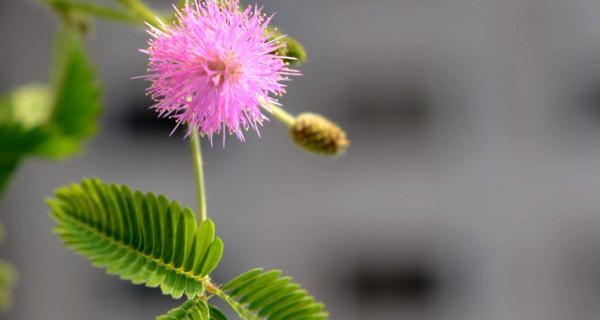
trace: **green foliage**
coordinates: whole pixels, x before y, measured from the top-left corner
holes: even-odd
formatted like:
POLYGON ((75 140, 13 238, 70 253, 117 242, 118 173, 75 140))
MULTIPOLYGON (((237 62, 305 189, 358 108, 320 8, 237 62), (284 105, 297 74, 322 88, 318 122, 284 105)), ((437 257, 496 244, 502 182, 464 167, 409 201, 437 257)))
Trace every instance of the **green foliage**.
MULTIPOLYGON (((4 311, 9 308, 12 302, 12 296, 11 292, 13 288, 17 278, 16 272, 10 263, 0 260, 0 312, 4 311)), ((2 241, 4 237, 4 228, 2 224, 0 224, 0 241, 2 241)))
POLYGON ((29 130, 40 126, 47 122, 50 117, 51 111, 50 105, 51 95, 47 87, 40 85, 27 85, 17 90, 0 100, 0 123, 5 124, 20 124, 24 129, 29 130))
POLYGON ((95 73, 86 58, 82 40, 79 34, 65 27, 59 38, 56 53, 57 66, 52 89, 47 86, 35 85, 28 85, 16 90, 0 99, 0 169, 0 194, 12 173, 23 159, 32 155, 54 158, 64 158, 80 150, 83 141, 96 131, 96 120, 100 111, 100 93, 99 86, 95 78, 95 73))
POLYGON ((218 308, 215 306, 209 305, 210 320, 228 320, 227 316, 218 308))
POLYGON ((179 307, 170 310, 167 314, 157 317, 156 320, 228 320, 225 314, 215 306, 209 305, 203 300, 196 299, 187 301, 179 307))
POLYGON ((91 260, 94 266, 106 269, 109 274, 117 275, 136 284, 144 284, 150 287, 160 287, 163 293, 177 299, 186 294, 189 300, 182 305, 157 318, 157 320, 227 320, 226 315, 214 306, 208 306, 206 302, 213 294, 223 299, 245 320, 325 320, 329 318, 323 304, 318 302, 290 278, 281 276, 281 271, 275 270, 265 272, 261 269, 251 270, 233 279, 221 289, 210 282, 209 274, 217 267, 223 252, 223 243, 215 234, 215 225, 210 219, 198 224, 191 209, 184 209, 176 202, 170 202, 166 197, 138 191, 132 191, 125 185, 108 185, 97 179, 86 179, 82 183, 60 188, 56 191, 56 197, 47 201, 51 209, 51 215, 58 224, 55 230, 67 246, 91 260))
POLYGON ((323 320, 328 319, 328 314, 324 309, 324 305, 318 302, 289 277, 281 277, 281 271, 275 270, 265 272, 261 269, 253 269, 235 278, 224 286, 222 291, 217 294, 221 297, 245 320, 255 320, 259 319, 278 320, 323 320))
POLYGON ((156 320, 210 320, 209 312, 209 308, 206 302, 201 300, 189 300, 179 307, 171 310, 167 314, 157 317, 156 320))
POLYGON ((101 112, 101 90, 94 70, 88 61, 82 39, 78 33, 65 28, 63 32, 59 34, 55 56, 56 71, 54 73, 53 89, 52 114, 45 128, 48 139, 35 151, 39 155, 54 158, 64 158, 80 151, 83 142, 97 131, 97 119, 101 112))
POLYGON ((13 173, 17 168, 22 158, 30 152, 39 140, 43 138, 38 130, 32 131, 27 131, 18 126, 17 125, 4 127, 0 126, 0 147, 2 151, 0 154, 0 195, 2 194, 8 183, 13 173))
MULTIPOLYGON (((96 120, 100 111, 100 93, 99 86, 95 78, 95 72, 87 60, 81 35, 71 28, 64 27, 59 35, 56 51, 56 69, 52 85, 26 85, 0 98, 0 196, 5 189, 11 176, 24 158, 34 155, 52 158, 63 158, 71 155, 79 150, 83 141, 96 131, 96 120)), ((16 273, 9 263, 0 260, 0 312, 8 308, 11 302, 11 290, 16 278, 16 273)))
POLYGON ((0 194, 1 194, 9 179, 21 160, 28 154, 34 151, 39 145, 45 141, 45 136, 41 127, 40 122, 44 119, 46 111, 43 110, 46 96, 46 91, 37 86, 27 86, 0 100, 0 151, 0 194))
POLYGON ((123 279, 151 287, 160 287, 163 293, 179 299, 184 293, 190 298, 203 294, 208 275, 218 266, 223 250, 223 244, 220 238, 216 237, 214 224, 210 219, 198 225, 191 209, 182 209, 178 203, 169 201, 166 197, 138 191, 132 192, 127 186, 117 185, 108 185, 96 179, 92 179, 56 190, 56 199, 48 199, 54 220, 59 224, 55 230, 63 240, 66 246, 89 258, 95 266, 106 268, 108 273, 118 275, 123 279))
POLYGON ((9 308, 12 303, 12 295, 11 291, 16 281, 16 273, 12 265, 7 262, 0 260, 0 311, 4 311, 9 308))
MULTIPOLYGON (((223 252, 223 243, 215 234, 215 225, 210 219, 198 223, 192 210, 184 208, 162 196, 130 190, 126 185, 106 184, 96 179, 87 179, 80 183, 57 189, 55 198, 48 199, 52 217, 57 223, 55 231, 68 247, 91 260, 92 264, 133 283, 160 288, 163 293, 177 299, 186 294, 188 300, 180 306, 157 318, 157 320, 227 320, 227 316, 216 307, 206 303, 215 295, 226 301, 243 320, 327 320, 328 316, 323 304, 318 302, 289 277, 282 277, 281 272, 276 270, 265 272, 255 269, 241 275, 225 285, 222 289, 212 283, 209 276, 219 263, 223 252)), ((55 63, 57 67, 51 88, 32 86, 14 93, 15 97, 0 101, 0 150, 8 150, 0 156, 0 191, 8 176, 25 156, 34 155, 50 158, 63 158, 79 151, 83 141, 96 132, 96 119, 100 111, 100 92, 94 73, 87 60, 80 35, 85 32, 92 17, 130 23, 142 24, 146 21, 158 27, 156 15, 142 0, 115 0, 123 6, 119 9, 77 0, 43 0, 56 10, 70 28, 59 37, 55 63)), ((306 62, 307 55, 303 46, 295 39, 286 36, 284 46, 277 51, 279 55, 291 58, 290 65, 306 62)), ((2 292, 2 268, 0 268, 0 297, 2 292)), ((275 38, 282 34, 278 30, 272 29, 275 38)))
POLYGON ((7 262, 0 260, 0 311, 4 311, 9 308, 12 303, 12 289, 16 281, 16 273, 12 265, 7 262))

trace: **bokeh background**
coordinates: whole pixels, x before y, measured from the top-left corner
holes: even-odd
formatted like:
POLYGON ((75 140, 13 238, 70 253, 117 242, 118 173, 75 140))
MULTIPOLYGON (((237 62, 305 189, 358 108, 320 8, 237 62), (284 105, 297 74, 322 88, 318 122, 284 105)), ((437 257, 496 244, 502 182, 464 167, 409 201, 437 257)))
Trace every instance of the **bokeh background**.
MULTIPOLYGON (((347 155, 333 161, 301 152, 290 143, 282 124, 266 124, 261 138, 251 135, 245 144, 229 139, 226 149, 205 147, 209 210, 227 247, 215 280, 223 281, 254 266, 282 268, 328 305, 333 319, 420 319, 527 320, 596 319, 600 317, 600 2, 596 0, 263 0, 268 11, 277 12, 275 23, 308 46, 311 62, 301 67, 304 76, 293 81, 283 103, 292 112, 315 110, 336 120, 348 130, 353 143, 347 155)), ((104 82, 105 104, 101 133, 89 143, 85 154, 63 163, 29 160, 16 175, 0 205, 8 236, 0 254, 16 263, 21 275, 12 311, 0 318, 10 320, 57 319, 152 319, 177 303, 153 290, 133 286, 90 266, 87 260, 65 249, 51 230, 53 225, 43 200, 58 186, 90 176, 164 194, 191 206, 195 203, 190 152, 180 136, 168 137, 172 124, 155 118, 143 93, 146 83, 129 79, 145 72, 145 57, 136 50, 145 46, 146 33, 125 26, 97 22, 89 40, 89 49, 104 82)), ((46 81, 57 19, 35 0, 0 0, 0 92, 23 84, 46 81)), ((152 4, 167 9, 169 2, 156 0, 152 4)))

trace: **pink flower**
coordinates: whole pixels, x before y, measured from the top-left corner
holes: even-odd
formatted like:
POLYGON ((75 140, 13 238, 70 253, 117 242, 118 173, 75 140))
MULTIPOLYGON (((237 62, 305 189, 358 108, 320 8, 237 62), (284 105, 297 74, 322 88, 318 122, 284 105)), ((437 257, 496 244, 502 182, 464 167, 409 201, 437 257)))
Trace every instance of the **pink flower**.
POLYGON ((197 129, 200 133, 209 137, 226 131, 244 141, 244 131, 250 128, 256 130, 267 119, 261 111, 261 106, 267 110, 269 104, 279 104, 271 95, 279 96, 285 93, 286 86, 282 83, 291 75, 299 75, 298 71, 289 69, 284 57, 276 55, 275 51, 281 47, 280 39, 270 39, 274 36, 266 29, 273 16, 264 15, 261 8, 249 6, 244 10, 239 10, 239 0, 197 0, 177 14, 177 21, 171 26, 164 25, 161 29, 150 27, 149 34, 153 37, 149 42, 149 49, 144 52, 150 56, 149 75, 143 77, 152 82, 148 91, 156 103, 153 107, 161 116, 174 118, 178 125, 187 124, 188 130, 197 129))

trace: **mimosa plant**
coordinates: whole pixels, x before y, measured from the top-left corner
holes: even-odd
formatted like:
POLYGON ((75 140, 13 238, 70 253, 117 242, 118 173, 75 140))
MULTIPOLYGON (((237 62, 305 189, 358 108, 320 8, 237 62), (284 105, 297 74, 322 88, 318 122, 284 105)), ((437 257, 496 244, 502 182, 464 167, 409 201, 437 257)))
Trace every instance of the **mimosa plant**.
MULTIPOLYGON (((123 184, 107 184, 96 178, 57 189, 55 197, 47 200, 57 226, 55 230, 65 245, 91 260, 92 264, 133 283, 158 288, 166 295, 176 299, 186 296, 186 302, 156 319, 162 320, 183 319, 226 320, 226 315, 213 304, 213 299, 220 298, 230 306, 241 319, 300 320, 329 319, 324 306, 297 284, 277 270, 252 269, 222 285, 211 279, 211 273, 218 267, 224 248, 223 241, 217 236, 215 224, 208 216, 200 142, 205 139, 212 143, 214 137, 221 134, 224 145, 226 136, 231 135, 243 141, 247 131, 256 131, 271 117, 287 124, 292 140, 308 151, 331 156, 342 154, 349 143, 344 133, 338 126, 319 115, 309 113, 293 116, 283 109, 276 98, 285 93, 287 81, 301 73, 293 68, 306 60, 306 53, 299 43, 269 26, 273 16, 267 15, 257 6, 240 7, 238 0, 200 0, 180 3, 173 14, 161 17, 140 0, 115 0, 122 6, 114 8, 68 0, 44 0, 61 14, 65 26, 62 33, 77 38, 88 29, 88 20, 93 17, 135 24, 145 23, 151 38, 148 47, 141 51, 149 56, 148 73, 138 78, 150 82, 148 93, 156 103, 152 107, 159 116, 174 119, 174 128, 184 130, 193 154, 197 191, 199 204, 196 212, 160 195, 134 190, 123 184)), ((75 99, 86 92, 84 87, 73 87, 65 92, 65 99, 75 99)), ((57 147, 39 149, 49 153, 57 147)))

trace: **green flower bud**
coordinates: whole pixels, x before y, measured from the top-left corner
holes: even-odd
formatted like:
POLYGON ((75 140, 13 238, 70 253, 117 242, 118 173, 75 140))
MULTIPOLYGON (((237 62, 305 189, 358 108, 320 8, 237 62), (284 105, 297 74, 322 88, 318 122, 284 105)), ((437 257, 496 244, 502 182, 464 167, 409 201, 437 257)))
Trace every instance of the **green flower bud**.
POLYGON ((311 113, 303 113, 297 117, 290 130, 291 136, 295 143, 305 150, 315 153, 330 156, 336 156, 344 153, 350 143, 346 136, 346 134, 338 125, 319 115, 311 113))
POLYGON ((288 57, 295 58, 295 60, 289 60, 290 65, 299 65, 305 63, 308 59, 308 55, 303 45, 299 41, 294 38, 287 36, 283 41, 287 44, 279 50, 278 54, 282 56, 286 56, 288 57))
MULTIPOLYGON (((280 40, 284 45, 275 52, 280 56, 286 57, 293 58, 293 60, 289 60, 289 65, 299 65, 305 63, 308 59, 308 55, 303 45, 299 41, 294 38, 289 36, 285 36, 284 38, 280 40)), ((273 39, 280 37, 282 34, 279 30, 275 29, 269 31, 273 32, 273 39)))

